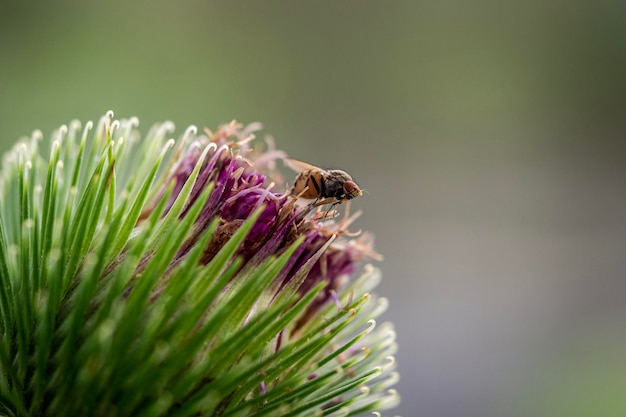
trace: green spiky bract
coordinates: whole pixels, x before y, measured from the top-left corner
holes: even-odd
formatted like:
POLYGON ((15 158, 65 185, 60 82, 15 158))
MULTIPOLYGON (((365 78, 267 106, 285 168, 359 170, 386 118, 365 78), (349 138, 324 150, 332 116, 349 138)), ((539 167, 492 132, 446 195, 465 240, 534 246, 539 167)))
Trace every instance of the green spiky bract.
MULTIPOLYGON (((4 158, 0 189, 0 414, 10 416, 229 416, 359 415, 389 408, 397 402, 397 394, 389 389, 398 379, 393 369, 394 335, 389 324, 374 329, 374 320, 384 309, 386 300, 368 294, 378 281, 378 270, 367 266, 363 275, 339 294, 342 309, 329 302, 285 341, 280 335, 290 331, 323 288, 322 282, 303 295, 288 287, 275 298, 269 296, 275 278, 302 240, 254 268, 244 268, 236 253, 260 212, 258 208, 237 230, 207 265, 199 261, 218 224, 198 230, 195 222, 212 187, 208 186, 194 202, 189 198, 207 149, 169 208, 164 208, 171 186, 156 206, 147 208, 178 152, 167 138, 170 122, 154 127, 145 140, 139 140, 135 119, 112 122, 110 112, 93 131, 90 123, 82 130, 78 121, 56 131, 49 146, 38 132, 12 149, 4 158), (191 234, 198 240, 182 259, 172 262, 191 234)), ((182 136, 193 136, 193 127, 182 136)))

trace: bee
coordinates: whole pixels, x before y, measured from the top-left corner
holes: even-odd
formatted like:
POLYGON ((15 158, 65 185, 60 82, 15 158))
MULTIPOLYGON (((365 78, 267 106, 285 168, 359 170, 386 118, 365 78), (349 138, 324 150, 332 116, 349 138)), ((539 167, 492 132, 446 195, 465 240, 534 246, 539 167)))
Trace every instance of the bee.
POLYGON ((327 170, 299 161, 291 159, 286 159, 285 162, 289 167, 299 172, 295 179, 294 184, 291 190, 291 194, 308 199, 315 199, 316 206, 329 203, 338 204, 362 195, 362 191, 349 174, 341 170, 327 170))

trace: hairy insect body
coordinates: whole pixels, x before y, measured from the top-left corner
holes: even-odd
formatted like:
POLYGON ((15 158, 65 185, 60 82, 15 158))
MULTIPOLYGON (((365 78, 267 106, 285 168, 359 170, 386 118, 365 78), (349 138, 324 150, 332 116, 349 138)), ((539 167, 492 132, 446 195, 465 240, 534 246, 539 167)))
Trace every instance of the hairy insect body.
POLYGON ((289 160, 289 165, 295 169, 301 171, 297 176, 292 187, 291 194, 296 195, 303 198, 321 200, 328 199, 335 203, 340 203, 362 195, 362 191, 352 179, 350 175, 341 170, 325 170, 299 161, 289 160))

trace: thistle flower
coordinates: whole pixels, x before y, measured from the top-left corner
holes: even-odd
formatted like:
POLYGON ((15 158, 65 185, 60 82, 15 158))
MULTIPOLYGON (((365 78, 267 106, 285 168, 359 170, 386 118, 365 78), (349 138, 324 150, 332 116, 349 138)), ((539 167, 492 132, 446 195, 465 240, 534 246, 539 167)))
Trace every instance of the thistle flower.
POLYGON ((115 120, 109 111, 96 126, 74 122, 56 131, 49 145, 38 130, 5 155, 0 181, 0 414, 12 416, 258 416, 357 415, 389 409, 399 401, 393 387, 398 377, 394 371, 395 335, 390 323, 377 327, 374 320, 386 309, 387 301, 370 293, 380 279, 379 271, 365 261, 379 259, 368 234, 355 235, 347 230, 359 213, 337 217, 290 195, 276 163, 287 156, 268 139, 266 149, 253 145, 257 124, 245 127, 235 122, 204 134, 189 126, 177 143, 166 137, 174 128, 168 121, 151 129, 146 138, 140 141, 137 119, 115 120))

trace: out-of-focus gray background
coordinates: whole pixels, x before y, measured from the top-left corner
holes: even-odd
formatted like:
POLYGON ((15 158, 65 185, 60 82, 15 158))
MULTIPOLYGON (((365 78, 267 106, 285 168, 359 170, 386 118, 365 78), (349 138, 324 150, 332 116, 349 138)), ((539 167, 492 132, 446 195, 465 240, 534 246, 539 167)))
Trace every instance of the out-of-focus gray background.
POLYGON ((626 8, 620 1, 428 2, 415 1, 215 2, 46 2, 40 5, 4 0, 0 4, 0 148, 5 150, 20 136, 40 127, 46 134, 74 118, 92 120, 112 108, 118 117, 139 116, 144 130, 155 121, 173 119, 181 133, 189 123, 212 127, 235 118, 244 122, 261 121, 289 155, 327 167, 340 167, 353 174, 368 194, 352 205, 365 211, 357 226, 375 232, 378 250, 384 254, 384 280, 378 291, 392 301, 386 318, 397 323, 402 404, 392 415, 440 417, 623 416, 626 412, 626 8))

